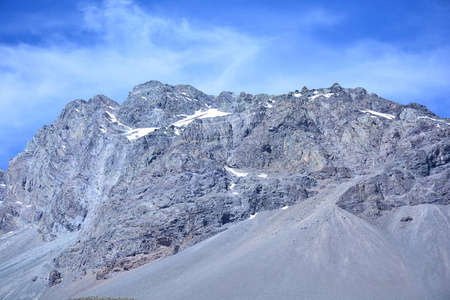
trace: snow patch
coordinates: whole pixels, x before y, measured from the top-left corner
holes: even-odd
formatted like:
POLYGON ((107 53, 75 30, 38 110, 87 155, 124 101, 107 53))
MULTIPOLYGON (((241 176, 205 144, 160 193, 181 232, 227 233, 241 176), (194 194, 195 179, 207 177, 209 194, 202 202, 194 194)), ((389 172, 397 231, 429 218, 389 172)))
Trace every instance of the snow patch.
POLYGON ((141 96, 142 99, 147 100, 148 100, 145 96, 141 96))
POLYGON ((397 118, 393 115, 389 114, 381 113, 367 109, 363 110, 360 110, 360 112, 364 113, 368 113, 373 115, 382 117, 387 119, 391 119, 390 120, 397 118))
POLYGON ((0 187, 6 187, 6 184, 0 184, 0 187))
POLYGON ((448 125, 450 125, 450 123, 448 123, 442 120, 440 120, 426 116, 421 116, 417 118, 420 119, 427 119, 438 122, 444 123, 448 125))
POLYGON ((314 95, 315 93, 316 95, 312 96, 308 97, 312 100, 316 99, 317 98, 322 96, 328 98, 330 98, 333 94, 334 96, 334 93, 320 94, 316 91, 315 90, 314 95), (316 94, 316 93, 317 92, 317 94, 316 94))
POLYGON ((252 215, 250 215, 249 220, 254 219, 258 214, 258 212, 252 215))
POLYGON ((222 112, 216 109, 212 109, 208 107, 209 109, 205 111, 201 111, 201 110, 196 112, 192 115, 186 116, 185 118, 174 123, 172 125, 176 127, 181 127, 186 126, 196 119, 200 119, 211 118, 219 117, 228 115, 231 113, 223 112, 222 112))
POLYGON ((176 136, 177 134, 179 136, 181 133, 179 129, 177 128, 176 127, 174 132, 176 136))
POLYGON ((140 138, 147 135, 152 132, 160 128, 157 127, 155 128, 140 128, 129 131, 123 134, 129 141, 140 138))
POLYGON ((32 207, 32 205, 26 205, 27 208, 32 207))
POLYGON ((229 188, 230 188, 230 190, 234 189, 235 185, 234 183, 232 184, 231 184, 229 188))
POLYGON ((108 115, 112 122, 118 122, 115 116, 109 112, 107 110, 106 113, 108 115))
POLYGON ((289 206, 285 206, 280 209, 285 210, 289 208, 289 206))
POLYGON ((300 93, 294 93, 294 97, 297 97, 298 98, 302 96, 302 94, 300 93))
POLYGON ((268 102, 265 106, 265 107, 270 108, 274 107, 270 104, 268 102))
POLYGON ((244 177, 248 175, 248 173, 239 172, 229 167, 225 166, 225 168, 224 166, 225 170, 233 174, 238 177, 244 177))
POLYGON ((117 123, 117 124, 129 129, 130 130, 131 130, 133 129, 119 122, 118 121, 114 115, 107 111, 106 112, 106 113, 110 119, 110 122, 113 123, 117 123))
POLYGON ((264 173, 262 173, 256 176, 263 178, 267 178, 268 175, 264 173))
POLYGON ((106 128, 102 125, 100 126, 99 127, 100 131, 104 132, 105 134, 107 132, 106 128))
POLYGON ((18 201, 14 202, 21 205, 23 205, 22 202, 18 201))
POLYGON ((237 192, 232 192, 233 195, 239 195, 239 193, 237 192))

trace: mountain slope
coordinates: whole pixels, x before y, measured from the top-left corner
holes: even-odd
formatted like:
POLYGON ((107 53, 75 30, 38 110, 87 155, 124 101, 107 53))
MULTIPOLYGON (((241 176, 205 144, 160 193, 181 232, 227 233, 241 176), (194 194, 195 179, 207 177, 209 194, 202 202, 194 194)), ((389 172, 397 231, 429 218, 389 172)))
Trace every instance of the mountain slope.
MULTIPOLYGON (((254 95, 225 92, 213 97, 186 85, 169 86, 153 80, 135 87, 122 106, 100 94, 88 101, 78 100, 69 103, 55 122, 39 131, 23 153, 11 160, 8 171, 0 173, 0 232, 18 234, 22 228, 36 228, 46 243, 63 239, 72 232, 77 238, 58 253, 47 267, 77 281, 93 273, 98 281, 164 257, 170 256, 190 247, 257 213, 311 201, 331 201, 328 206, 309 212, 336 232, 328 234, 318 229, 311 234, 321 236, 317 245, 311 249, 327 249, 320 257, 332 256, 335 246, 338 254, 350 252, 360 263, 363 258, 350 251, 351 235, 361 236, 361 252, 374 251, 373 262, 383 259, 381 253, 387 252, 384 263, 397 261, 395 269, 401 276, 406 295, 416 289, 425 295, 439 296, 448 292, 439 278, 448 278, 448 245, 440 240, 449 237, 440 230, 448 226, 450 139, 450 121, 440 118, 421 105, 415 104, 403 105, 383 99, 360 88, 345 89, 336 84, 329 88, 297 91, 282 95, 254 95), (434 260, 422 259, 423 263, 410 266, 409 262, 424 254, 426 249, 434 260), (339 198, 323 195, 323 190, 339 187, 339 198), (335 235, 343 235, 343 244, 329 244, 335 235), (415 233, 408 236, 400 225, 415 233), (417 217, 398 214, 409 211, 417 217), (342 223, 343 216, 353 224, 342 223), (438 269, 440 276, 429 275, 438 269)), ((368 262, 371 268, 378 270, 381 279, 393 277, 383 266, 368 262)), ((368 279, 361 268, 355 278, 368 279)), ((291 274, 306 266, 300 264, 291 274)), ((305 247, 303 238, 298 247, 305 247)))
MULTIPOLYGON (((234 226, 222 233, 184 251, 177 255, 120 275, 82 294, 87 295, 133 297, 139 299, 300 299, 445 299, 450 293, 447 285, 449 272, 448 267, 439 263, 444 257, 434 256, 422 264, 432 273, 426 272, 425 278, 417 278, 413 269, 424 260, 422 249, 413 253, 403 243, 388 239, 389 234, 404 237, 410 237, 428 229, 430 222, 412 222, 413 234, 406 228, 399 232, 386 228, 381 229, 335 206, 335 202, 343 192, 356 182, 358 178, 321 193, 311 199, 283 210, 261 213, 254 218, 234 226), (417 282, 434 282, 435 287, 421 286, 417 282), (441 289, 431 292, 437 285, 441 289)), ((427 245, 434 245, 442 253, 449 253, 448 232, 450 224, 448 220, 450 211, 447 206, 439 206, 443 216, 436 220, 440 223, 437 227, 447 238, 429 236, 426 244, 414 239, 414 246, 421 248, 427 245)), ((403 225, 397 215, 389 214, 384 217, 393 224, 403 225)), ((427 205, 419 205, 412 209, 418 212, 428 211, 427 205)))

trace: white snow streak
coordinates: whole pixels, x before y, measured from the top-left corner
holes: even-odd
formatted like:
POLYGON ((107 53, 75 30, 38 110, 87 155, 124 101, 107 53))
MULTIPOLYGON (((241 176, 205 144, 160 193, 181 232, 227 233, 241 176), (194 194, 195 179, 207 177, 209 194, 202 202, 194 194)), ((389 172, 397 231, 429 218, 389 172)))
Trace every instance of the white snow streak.
POLYGON ((127 132, 123 134, 129 141, 140 138, 147 135, 152 132, 160 128, 158 128, 158 127, 156 128, 138 128, 127 132))
POLYGON ((332 97, 330 96, 334 95, 334 93, 320 94, 316 91, 315 90, 314 95, 315 93, 316 95, 312 96, 308 97, 312 100, 313 100, 319 97, 323 96, 327 98, 332 97), (317 92, 317 94, 316 94, 316 93, 317 92))
POLYGON ((253 219, 257 216, 255 215, 258 215, 258 213, 254 213, 256 214, 250 215, 249 220, 253 219))
POLYGON ((0 184, 0 187, 6 187, 6 184, 0 184))
POLYGON ((444 123, 448 125, 450 125, 450 123, 444 122, 446 121, 436 119, 426 116, 421 116, 417 118, 420 119, 427 119, 438 122, 444 123))
MULTIPOLYGON (((216 109, 209 109, 205 111, 197 111, 192 115, 188 115, 180 114, 176 116, 184 116, 184 119, 178 121, 170 125, 177 127, 181 127, 186 126, 190 123, 196 119, 212 118, 229 115, 231 113, 222 112, 216 109)), ((119 124, 129 129, 130 130, 122 134, 130 140, 137 139, 147 135, 155 130, 160 129, 159 127, 151 128, 141 128, 133 129, 118 122, 115 116, 108 112, 106 112, 110 118, 110 122, 119 124)), ((177 128, 175 128, 175 134, 180 135, 181 131, 177 128)), ((100 128, 101 131, 106 132, 105 129, 100 128)))
POLYGON ((268 175, 264 173, 262 173, 256 176, 263 178, 267 178, 268 175))
POLYGON ((122 126, 130 130, 131 130, 133 129, 119 122, 118 121, 114 115, 107 111, 106 110, 106 114, 108 114, 111 123, 117 123, 117 124, 122 126))
POLYGON ((198 111, 196 112, 192 115, 187 116, 183 119, 171 124, 177 127, 187 126, 190 123, 196 119, 212 118, 229 115, 231 113, 222 112, 216 109, 211 109, 211 108, 205 111, 198 111))
POLYGON ((18 201, 14 202, 21 205, 22 205, 22 202, 18 201))
POLYGON ((284 210, 288 209, 288 207, 290 206, 285 206, 280 209, 284 210))
POLYGON ((225 167, 224 166, 225 170, 233 174, 238 177, 244 177, 248 175, 248 173, 242 173, 235 170, 226 166, 225 167))
POLYGON ((363 110, 360 110, 360 112, 364 113, 368 113, 373 115, 382 117, 387 119, 391 119, 390 120, 397 118, 393 115, 389 114, 381 113, 367 109, 363 110))
POLYGON ((107 110, 106 113, 109 117, 111 120, 111 122, 117 122, 118 124, 118 122, 115 116, 109 112, 107 110))
POLYGON ((234 189, 235 185, 234 183, 230 185, 230 190, 234 189))
POLYGON ((302 94, 300 93, 294 93, 294 97, 297 97, 298 98, 302 96, 302 94))
POLYGON ((238 195, 240 193, 236 192, 232 192, 233 195, 238 195))

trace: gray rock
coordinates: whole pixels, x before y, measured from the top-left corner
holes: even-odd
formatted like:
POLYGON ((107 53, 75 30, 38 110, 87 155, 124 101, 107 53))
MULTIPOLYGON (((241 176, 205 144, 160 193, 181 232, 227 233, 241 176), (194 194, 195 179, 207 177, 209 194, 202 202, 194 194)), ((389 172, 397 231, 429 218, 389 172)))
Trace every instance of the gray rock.
POLYGON ((55 267, 79 271, 94 270, 100 279, 178 252, 224 230, 230 225, 263 210, 271 210, 302 202, 317 194, 321 189, 347 181, 356 176, 373 172, 379 174, 348 189, 337 202, 338 206, 358 216, 374 220, 400 207, 422 204, 449 205, 450 124, 419 105, 404 106, 368 93, 363 88, 347 89, 335 84, 330 88, 311 90, 275 96, 225 92, 216 97, 207 95, 188 85, 169 86, 153 80, 135 87, 122 106, 101 94, 88 101, 76 100, 68 104, 54 123, 39 130, 24 152, 11 160, 8 170, 0 173, 0 234, 32 225, 37 228, 45 240, 51 240, 68 232, 80 232, 79 239, 55 260, 55 267), (177 121, 209 109, 224 112, 219 116, 204 116, 181 125, 177 121))
POLYGON ((61 283, 62 282, 62 278, 61 273, 57 270, 51 270, 49 274, 49 281, 48 286, 51 287, 61 283))

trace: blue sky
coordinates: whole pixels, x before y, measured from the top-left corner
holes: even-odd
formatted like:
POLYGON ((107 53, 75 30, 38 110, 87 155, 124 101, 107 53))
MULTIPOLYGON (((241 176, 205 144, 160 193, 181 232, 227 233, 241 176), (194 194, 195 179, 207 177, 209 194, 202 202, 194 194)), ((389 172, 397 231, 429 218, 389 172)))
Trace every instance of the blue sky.
POLYGON ((450 104, 448 93, 450 74, 450 5, 449 0, 433 1, 232 1, 157 1, 120 0, 100 1, 0 0, 0 169, 6 169, 9 159, 21 152, 38 129, 53 122, 67 103, 77 98, 88 99, 96 94, 103 93, 121 104, 134 85, 153 79, 171 84, 186 83, 194 86, 209 94, 217 94, 224 90, 239 92, 279 94, 301 88, 305 85, 310 88, 329 87, 336 81, 346 88, 360 86, 385 98, 402 103, 416 102, 426 105, 439 116, 450 117, 450 104))

